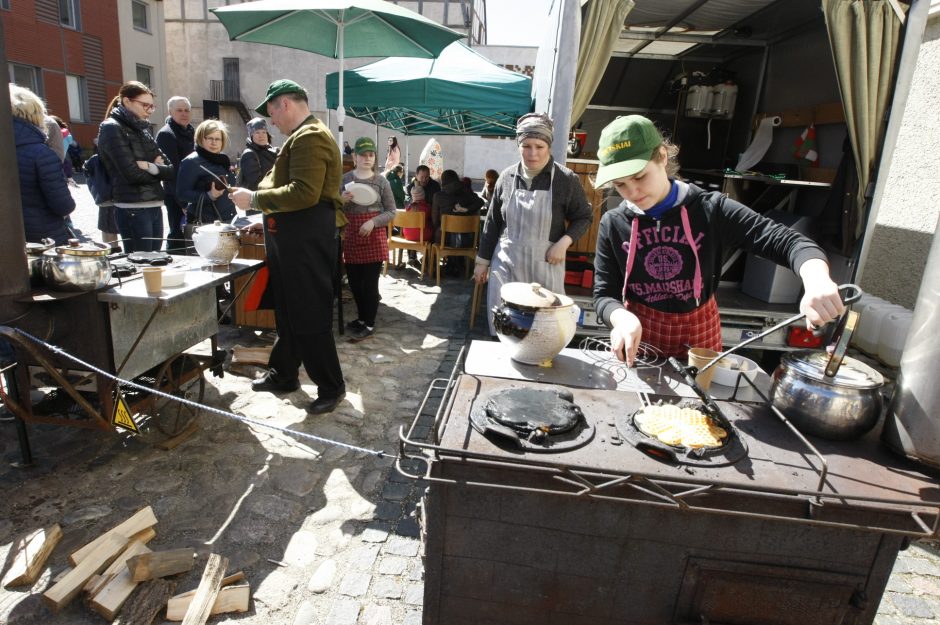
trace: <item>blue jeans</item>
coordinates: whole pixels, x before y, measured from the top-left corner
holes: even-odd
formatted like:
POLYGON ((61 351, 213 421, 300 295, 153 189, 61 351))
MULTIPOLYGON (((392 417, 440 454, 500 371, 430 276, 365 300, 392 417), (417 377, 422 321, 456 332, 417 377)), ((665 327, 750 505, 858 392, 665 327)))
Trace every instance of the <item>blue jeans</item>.
POLYGON ((160 251, 163 241, 163 214, 162 207, 134 208, 126 208, 116 207, 114 212, 117 226, 122 239, 125 252, 137 252, 160 251))

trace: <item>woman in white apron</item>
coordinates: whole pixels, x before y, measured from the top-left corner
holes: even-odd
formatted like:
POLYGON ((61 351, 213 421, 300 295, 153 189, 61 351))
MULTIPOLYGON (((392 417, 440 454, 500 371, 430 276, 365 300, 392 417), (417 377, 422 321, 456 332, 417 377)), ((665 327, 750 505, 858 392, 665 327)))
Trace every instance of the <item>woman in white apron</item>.
POLYGON ((479 284, 488 280, 487 305, 490 333, 494 335, 492 308, 500 304, 500 287, 507 282, 536 282, 556 293, 564 293, 565 256, 567 249, 590 229, 592 210, 579 179, 572 171, 552 161, 550 150, 553 138, 553 123, 546 114, 528 114, 518 120, 516 131, 521 160, 502 172, 497 181, 481 238, 473 279, 479 284))

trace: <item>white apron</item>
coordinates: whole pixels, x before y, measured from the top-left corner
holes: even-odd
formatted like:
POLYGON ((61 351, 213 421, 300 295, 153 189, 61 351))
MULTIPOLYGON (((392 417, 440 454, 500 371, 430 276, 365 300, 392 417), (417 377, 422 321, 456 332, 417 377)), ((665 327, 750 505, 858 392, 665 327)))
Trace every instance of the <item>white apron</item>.
POLYGON ((549 191, 531 191, 527 189, 515 189, 501 209, 506 226, 491 262, 487 295, 487 315, 491 336, 496 334, 493 322, 493 308, 501 304, 500 291, 503 284, 510 282, 538 283, 553 292, 564 294, 564 263, 553 265, 545 260, 547 251, 553 244, 549 239, 552 216, 552 197, 551 188, 555 170, 552 164, 549 191))

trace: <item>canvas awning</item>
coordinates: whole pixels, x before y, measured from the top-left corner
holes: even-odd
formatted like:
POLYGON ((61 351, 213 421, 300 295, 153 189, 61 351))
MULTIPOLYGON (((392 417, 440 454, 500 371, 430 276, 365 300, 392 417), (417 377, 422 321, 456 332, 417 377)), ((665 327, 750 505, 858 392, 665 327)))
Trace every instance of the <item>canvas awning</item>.
MULTIPOLYGON (((494 64, 459 41, 447 47, 437 59, 389 58, 344 72, 344 103, 347 115, 409 135, 453 135, 510 136, 514 134, 515 122, 518 117, 532 110, 531 79, 494 64)), ((338 71, 326 76, 327 106, 332 109, 338 105, 338 71)))

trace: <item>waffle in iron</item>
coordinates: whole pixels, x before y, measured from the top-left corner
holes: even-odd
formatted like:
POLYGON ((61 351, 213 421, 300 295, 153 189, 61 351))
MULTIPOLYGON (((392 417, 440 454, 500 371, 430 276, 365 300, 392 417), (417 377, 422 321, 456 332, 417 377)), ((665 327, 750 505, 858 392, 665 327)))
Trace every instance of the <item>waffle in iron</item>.
POLYGON ((706 414, 695 408, 683 407, 673 404, 648 405, 635 415, 634 422, 638 429, 648 435, 668 445, 692 448, 714 448, 722 446, 728 435, 727 431, 718 425, 706 414))

